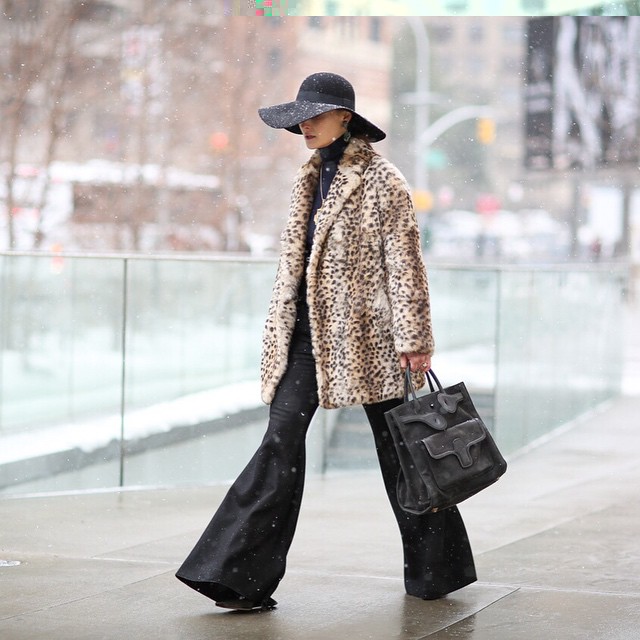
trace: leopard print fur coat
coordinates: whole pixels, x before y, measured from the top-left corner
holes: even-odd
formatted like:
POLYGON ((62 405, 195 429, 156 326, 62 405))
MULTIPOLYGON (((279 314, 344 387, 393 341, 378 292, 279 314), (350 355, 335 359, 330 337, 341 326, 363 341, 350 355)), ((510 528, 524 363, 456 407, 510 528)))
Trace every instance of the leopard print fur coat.
MULTIPOLYGON (((394 165, 377 154, 366 141, 354 137, 345 149, 322 209, 318 214, 313 246, 307 269, 307 296, 320 406, 327 408, 374 403, 403 396, 403 374, 399 362, 400 353, 417 352, 432 354, 434 349, 427 278, 420 247, 419 234, 410 194, 406 181, 394 165)), ((321 158, 316 152, 299 171, 292 192, 288 222, 282 235, 282 249, 263 337, 261 371, 263 400, 269 404, 286 369, 288 352, 295 323, 297 294, 304 273, 307 224, 318 182, 321 158)), ((414 380, 418 388, 424 384, 424 375, 417 373, 414 380)))

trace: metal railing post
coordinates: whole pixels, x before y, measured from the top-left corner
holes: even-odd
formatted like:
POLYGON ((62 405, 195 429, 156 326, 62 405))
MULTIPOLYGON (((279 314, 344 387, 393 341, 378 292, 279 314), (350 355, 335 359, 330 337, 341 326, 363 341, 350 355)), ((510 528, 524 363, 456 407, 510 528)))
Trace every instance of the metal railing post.
POLYGON ((128 258, 123 258, 123 265, 122 306, 122 325, 121 346, 120 405, 120 439, 119 462, 119 486, 124 487, 124 469, 126 449, 125 442, 125 422, 126 400, 126 359, 127 337, 128 297, 128 258))

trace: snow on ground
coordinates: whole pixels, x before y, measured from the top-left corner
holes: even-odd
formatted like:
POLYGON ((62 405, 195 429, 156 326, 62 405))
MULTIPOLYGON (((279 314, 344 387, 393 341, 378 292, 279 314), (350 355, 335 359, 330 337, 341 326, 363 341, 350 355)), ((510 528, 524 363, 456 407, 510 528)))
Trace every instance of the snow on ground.
MULTIPOLYGON (((159 403, 147 408, 127 412, 124 422, 126 440, 134 440, 158 433, 167 432, 175 428, 195 425, 249 409, 261 406, 259 382, 251 381, 226 386, 185 396, 168 402, 159 403)), ((89 453, 120 438, 122 423, 120 415, 111 415, 100 418, 69 424, 60 425, 8 435, 1 438, 0 465, 77 448, 89 453)))
MULTIPOLYGON (((199 424, 262 406, 259 380, 219 386, 210 390, 189 394, 170 401, 157 403, 145 408, 127 411, 124 420, 125 440, 135 440, 174 429, 199 424)), ((122 422, 119 413, 106 416, 8 434, 0 438, 0 465, 74 449, 90 452, 107 445, 121 436, 122 422)), ((434 360, 434 368, 442 384, 448 386, 464 380, 469 388, 492 389, 495 383, 495 375, 490 348, 475 346, 438 355, 434 360)))

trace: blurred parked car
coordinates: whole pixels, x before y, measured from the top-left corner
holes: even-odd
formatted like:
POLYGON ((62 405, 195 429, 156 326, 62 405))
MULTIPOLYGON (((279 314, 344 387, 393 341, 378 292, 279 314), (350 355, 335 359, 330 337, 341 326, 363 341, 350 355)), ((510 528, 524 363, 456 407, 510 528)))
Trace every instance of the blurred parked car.
POLYGON ((516 212, 501 210, 487 214, 481 214, 466 210, 450 210, 433 216, 429 223, 430 238, 427 251, 431 259, 438 259, 454 261, 475 261, 480 260, 513 262, 550 261, 564 260, 568 257, 570 241, 568 227, 543 210, 523 210, 516 212))

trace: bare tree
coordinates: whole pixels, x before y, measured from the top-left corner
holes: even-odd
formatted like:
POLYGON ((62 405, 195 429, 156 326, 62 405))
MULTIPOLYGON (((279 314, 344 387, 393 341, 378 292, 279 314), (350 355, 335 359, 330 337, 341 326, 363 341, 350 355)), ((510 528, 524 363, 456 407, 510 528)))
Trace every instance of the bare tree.
MULTIPOLYGON (((82 3, 69 0, 56 2, 48 11, 42 11, 39 2, 3 0, 2 6, 5 23, 4 35, 6 56, 0 57, 0 97, 0 119, 3 124, 0 130, 0 159, 5 167, 3 178, 5 184, 8 239, 8 246, 13 249, 16 243, 14 213, 16 202, 15 189, 18 163, 23 160, 39 160, 46 168, 51 164, 62 129, 63 98, 68 79, 69 61, 73 51, 72 38, 82 3), (23 135, 26 124, 32 126, 38 133, 34 142, 23 135)), ((47 188, 47 175, 43 187, 36 199, 36 210, 41 215, 47 188)), ((34 244, 38 247, 42 234, 42 221, 39 217, 36 226, 34 244)))
POLYGON ((222 165, 225 218, 225 249, 230 250, 238 250, 244 248, 241 236, 242 222, 242 213, 248 201, 245 191, 247 174, 246 161, 252 153, 251 146, 257 142, 248 135, 247 117, 254 118, 259 104, 260 88, 265 81, 259 53, 255 51, 253 44, 256 40, 256 20, 244 18, 237 18, 223 28, 221 41, 225 55, 225 63, 221 79, 221 96, 225 97, 216 104, 216 114, 220 119, 220 127, 225 131, 229 141, 226 160, 222 165))
MULTIPOLYGON (((265 126, 258 118, 258 107, 283 101, 283 97, 292 94, 290 74, 284 73, 285 61, 292 59, 297 45, 298 24, 287 23, 285 19, 273 18, 262 20, 244 17, 237 17, 226 22, 221 32, 221 42, 223 67, 219 79, 219 95, 212 114, 217 127, 227 135, 229 141, 226 153, 221 154, 219 167, 223 178, 226 227, 226 248, 231 251, 243 248, 243 234, 255 218, 263 218, 275 208, 285 215, 288 200, 289 178, 294 175, 298 163, 291 151, 300 148, 292 135, 290 140, 265 126)), ((279 227, 279 221, 269 214, 271 229, 279 227)))
MULTIPOLYGON (((122 184, 74 185, 74 216, 69 224, 77 244, 87 249, 139 249, 144 230, 152 223, 164 234, 177 227, 193 240, 180 248, 242 250, 248 248, 243 230, 255 219, 266 217, 264 211, 286 211, 282 185, 291 172, 281 168, 288 156, 257 118, 257 108, 290 93, 288 74, 282 73, 282 63, 292 51, 296 31, 276 18, 267 20, 239 17, 227 19, 207 0, 190 0, 189 4, 167 0, 50 0, 0 0, 4 22, 0 41, 8 54, 0 59, 0 162, 8 213, 17 208, 17 169, 23 161, 42 168, 39 190, 30 205, 37 214, 30 247, 44 247, 49 176, 53 161, 64 160, 82 163, 99 157, 140 169, 136 181, 122 184), (220 188, 184 193, 169 189, 163 179, 172 167, 220 178, 220 188), (160 166, 160 179, 151 185, 143 175, 144 165, 160 166), (199 243, 204 232, 208 239, 199 243)), ((17 247, 15 219, 9 214, 8 245, 17 247)), ((171 248, 170 242, 159 235, 157 247, 171 248)))

